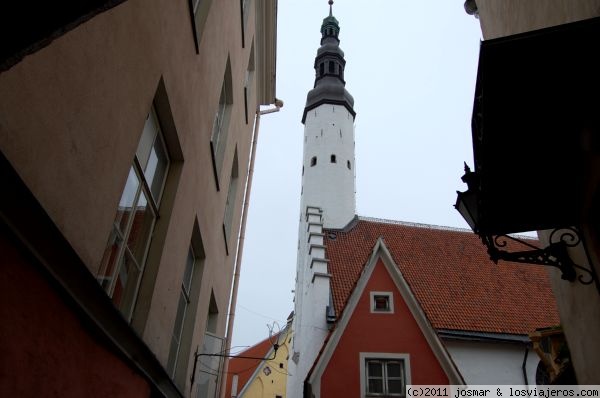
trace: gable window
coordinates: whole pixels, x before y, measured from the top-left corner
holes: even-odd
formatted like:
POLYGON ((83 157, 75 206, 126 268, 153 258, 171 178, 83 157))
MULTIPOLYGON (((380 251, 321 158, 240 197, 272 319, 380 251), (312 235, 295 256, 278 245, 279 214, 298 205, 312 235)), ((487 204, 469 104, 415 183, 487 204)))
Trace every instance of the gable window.
POLYGON ((170 161, 162 131, 153 105, 147 117, 143 130, 118 207, 113 226, 97 278, 99 282, 113 302, 127 319, 131 318, 150 243, 159 213, 159 209, 170 161))
POLYGON ((330 158, 331 163, 336 163, 336 155, 334 154, 332 154, 330 158))
POLYGON ((360 353, 360 371, 361 397, 406 397, 406 385, 410 383, 410 363, 408 354, 380 353, 360 353))
POLYGON ((370 308, 372 313, 394 313, 393 300, 393 292, 370 292, 370 308))
POLYGON ((197 223, 195 223, 191 243, 188 250, 180 291, 177 310, 173 330, 167 366, 167 370, 177 385, 181 387, 185 385, 188 361, 190 354, 193 331, 195 322, 205 257, 202 241, 197 223))
POLYGON ((405 385, 404 384, 404 375, 403 362, 396 360, 367 359, 365 364, 367 385, 366 394, 371 395, 400 396, 404 396, 405 385))
POLYGON ((310 165, 312 167, 316 165, 317 163, 317 157, 315 156, 311 158, 310 165))
POLYGON ((230 60, 228 57, 225 72, 220 94, 218 107, 214 118, 211 139, 211 153, 213 162, 214 172, 217 182, 217 189, 219 189, 219 181, 224 157, 228 131, 228 127, 232 105, 233 103, 231 65, 230 60))

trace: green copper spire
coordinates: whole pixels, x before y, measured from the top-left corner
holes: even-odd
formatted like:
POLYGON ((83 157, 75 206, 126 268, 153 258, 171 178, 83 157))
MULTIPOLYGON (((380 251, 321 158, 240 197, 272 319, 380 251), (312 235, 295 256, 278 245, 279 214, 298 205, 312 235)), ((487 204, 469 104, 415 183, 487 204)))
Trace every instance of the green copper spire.
POLYGON ((328 37, 332 37, 339 42, 338 36, 340 31, 339 24, 338 20, 332 15, 332 10, 333 0, 329 0, 329 4, 330 8, 329 16, 324 19, 321 27, 321 31, 322 35, 321 44, 323 44, 323 41, 328 37))

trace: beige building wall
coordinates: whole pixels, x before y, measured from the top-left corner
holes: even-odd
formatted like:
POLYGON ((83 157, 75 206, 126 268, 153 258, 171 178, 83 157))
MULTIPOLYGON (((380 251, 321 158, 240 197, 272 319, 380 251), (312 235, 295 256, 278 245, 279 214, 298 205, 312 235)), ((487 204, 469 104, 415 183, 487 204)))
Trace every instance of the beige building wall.
POLYGON ((206 22, 198 37, 198 52, 194 37, 194 22, 190 12, 191 2, 184 0, 128 0, 80 25, 31 55, 0 75, 0 149, 94 276, 98 274, 117 209, 146 119, 154 103, 171 157, 171 164, 131 323, 162 364, 166 367, 187 255, 194 232, 201 237, 204 257, 196 316, 187 354, 187 373, 181 377, 180 390, 189 395, 195 348, 202 347, 212 293, 219 312, 214 334, 224 337, 234 268, 234 263, 255 114, 259 101, 268 104, 274 102, 274 30, 270 36, 254 23, 258 12, 276 11, 276 1, 247 0, 248 13, 244 18, 239 0, 207 1, 206 22), (210 142, 228 60, 231 68, 231 106, 227 137, 221 168, 214 169, 210 142), (230 236, 226 243, 223 232, 224 216, 235 153, 237 153, 238 176, 230 236), (247 74, 252 51, 256 73, 247 74), (272 81, 262 81, 265 75, 272 81), (247 102, 244 96, 246 82, 247 102))
MULTIPOLYGON (((561 279, 560 270, 550 269, 552 284, 556 297, 562 324, 569 346, 579 384, 597 384, 600 380, 600 363, 598 356, 600 349, 600 342, 597 337, 600 333, 600 297, 594 285, 583 285, 576 282, 570 283, 561 279)), ((484 40, 520 33, 600 16, 600 0, 475 0, 476 2, 484 40)), ((598 248, 598 240, 589 233, 590 226, 583 224, 581 234, 586 239, 587 246, 590 250, 590 257, 587 256, 581 245, 572 250, 571 254, 576 264, 595 266, 597 275, 600 270, 600 264, 593 248, 598 248)), ((591 211, 590 204, 582 205, 584 213, 583 219, 591 220, 591 216, 585 216, 591 211)), ((541 242, 547 242, 548 231, 539 231, 541 242)), ((588 275, 582 274, 583 279, 589 279, 588 275)), ((590 195, 595 191, 590 188, 590 195)))

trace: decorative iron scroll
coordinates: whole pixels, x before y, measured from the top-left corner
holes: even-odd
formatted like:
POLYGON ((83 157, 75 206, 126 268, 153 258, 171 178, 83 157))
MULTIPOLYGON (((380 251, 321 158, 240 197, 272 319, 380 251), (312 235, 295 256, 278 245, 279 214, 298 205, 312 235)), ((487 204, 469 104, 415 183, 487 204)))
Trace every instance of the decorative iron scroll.
POLYGON ((594 282, 600 293, 599 285, 596 274, 591 266, 582 266, 574 263, 568 252, 568 248, 577 246, 581 243, 581 239, 578 230, 573 227, 555 229, 550 233, 548 246, 544 248, 538 247, 528 242, 511 235, 491 235, 481 236, 482 241, 487 248, 491 259, 497 264, 499 260, 542 265, 554 267, 560 269, 562 273, 561 278, 572 282, 578 280, 581 284, 588 285, 594 282), (507 252, 509 242, 516 242, 511 244, 513 247, 517 245, 525 250, 507 252))

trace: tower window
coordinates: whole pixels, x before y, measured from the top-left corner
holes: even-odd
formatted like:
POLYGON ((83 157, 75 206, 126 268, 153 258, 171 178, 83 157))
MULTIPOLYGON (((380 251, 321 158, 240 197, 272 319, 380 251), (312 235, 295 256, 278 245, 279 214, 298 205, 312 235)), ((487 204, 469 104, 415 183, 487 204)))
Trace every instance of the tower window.
POLYGON ((311 158, 310 166, 312 167, 316 165, 317 163, 317 157, 315 156, 311 158))
POLYGON ((334 154, 332 154, 330 159, 331 163, 336 163, 336 155, 334 154))
POLYGON ((329 61, 329 73, 335 73, 334 69, 335 69, 334 63, 333 61, 329 61))
POLYGON ((324 72, 324 63, 321 63, 319 67, 320 68, 319 73, 320 76, 323 76, 324 72))
POLYGON ((347 163, 347 167, 350 171, 351 169, 351 163, 348 159, 347 163))

